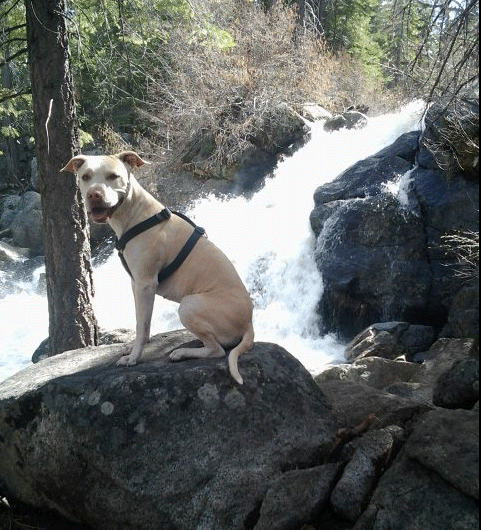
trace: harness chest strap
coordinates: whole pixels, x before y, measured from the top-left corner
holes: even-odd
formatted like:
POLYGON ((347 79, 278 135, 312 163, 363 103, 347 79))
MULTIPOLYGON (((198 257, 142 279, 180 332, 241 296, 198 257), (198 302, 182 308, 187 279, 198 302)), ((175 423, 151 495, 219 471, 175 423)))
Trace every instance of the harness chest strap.
POLYGON ((124 257, 123 252, 128 242, 135 237, 145 231, 170 218, 172 214, 182 218, 194 227, 194 231, 176 257, 173 261, 159 272, 158 277, 158 284, 165 280, 170 276, 181 266, 192 250, 200 238, 206 234, 204 229, 196 225, 186 216, 178 212, 171 212, 167 207, 165 209, 144 221, 126 231, 116 242, 116 247, 123 266, 132 278, 132 274, 124 257))

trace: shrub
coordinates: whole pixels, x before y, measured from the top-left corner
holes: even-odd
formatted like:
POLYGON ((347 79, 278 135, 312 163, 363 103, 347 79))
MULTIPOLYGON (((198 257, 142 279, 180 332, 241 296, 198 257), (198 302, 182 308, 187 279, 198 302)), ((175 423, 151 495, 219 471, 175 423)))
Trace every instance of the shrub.
POLYGON ((296 11, 279 3, 269 11, 258 8, 254 3, 231 0, 222 3, 211 0, 203 12, 197 14, 190 28, 182 27, 171 33, 167 48, 161 51, 167 55, 162 69, 158 69, 150 86, 148 114, 155 126, 156 139, 162 145, 165 162, 181 162, 193 148, 193 144, 201 142, 203 153, 213 165, 233 163, 251 145, 251 141, 267 122, 285 115, 277 110, 285 105, 295 108, 307 101, 314 101, 333 108, 328 98, 335 62, 320 40, 308 32, 294 40, 296 29, 296 11), (207 19, 211 32, 199 32, 198 28, 205 25, 207 19))
POLYGON ((456 271, 456 275, 467 283, 479 283, 479 232, 467 231, 460 231, 449 234, 442 235, 442 245, 448 255, 454 256, 458 264, 456 271))

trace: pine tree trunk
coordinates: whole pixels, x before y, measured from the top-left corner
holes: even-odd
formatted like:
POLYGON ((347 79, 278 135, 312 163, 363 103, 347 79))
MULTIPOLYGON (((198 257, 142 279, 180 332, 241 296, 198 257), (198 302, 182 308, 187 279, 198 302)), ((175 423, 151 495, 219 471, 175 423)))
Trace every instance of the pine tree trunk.
POLYGON ((25 0, 27 23, 28 55, 31 80, 35 138, 42 202, 49 318, 49 342, 51 354, 95 344, 97 339, 97 326, 91 303, 93 289, 87 219, 73 175, 58 172, 77 151, 78 140, 75 122, 74 102, 69 67, 69 58, 65 12, 65 0, 25 0))

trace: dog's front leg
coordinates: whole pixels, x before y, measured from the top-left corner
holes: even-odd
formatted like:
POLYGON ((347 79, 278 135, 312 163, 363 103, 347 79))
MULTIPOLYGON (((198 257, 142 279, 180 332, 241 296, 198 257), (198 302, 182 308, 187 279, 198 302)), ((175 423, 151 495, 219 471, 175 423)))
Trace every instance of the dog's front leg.
POLYGON ((144 346, 150 339, 150 328, 154 302, 157 285, 139 285, 132 281, 132 287, 134 295, 136 315, 136 336, 132 352, 128 355, 121 357, 116 365, 134 366, 140 357, 144 346))

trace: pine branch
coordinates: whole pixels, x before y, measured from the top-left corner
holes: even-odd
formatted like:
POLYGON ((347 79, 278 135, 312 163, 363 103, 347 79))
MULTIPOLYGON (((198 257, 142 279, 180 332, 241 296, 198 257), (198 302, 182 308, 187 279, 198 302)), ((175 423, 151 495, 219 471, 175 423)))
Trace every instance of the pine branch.
POLYGON ((2 103, 8 100, 13 99, 20 96, 25 95, 31 94, 31 89, 29 88, 15 93, 12 93, 6 96, 0 98, 0 103, 2 103))
POLYGON ((29 48, 25 47, 14 54, 6 58, 4 61, 0 62, 0 68, 4 66, 6 64, 10 62, 28 51, 28 49, 29 48))

